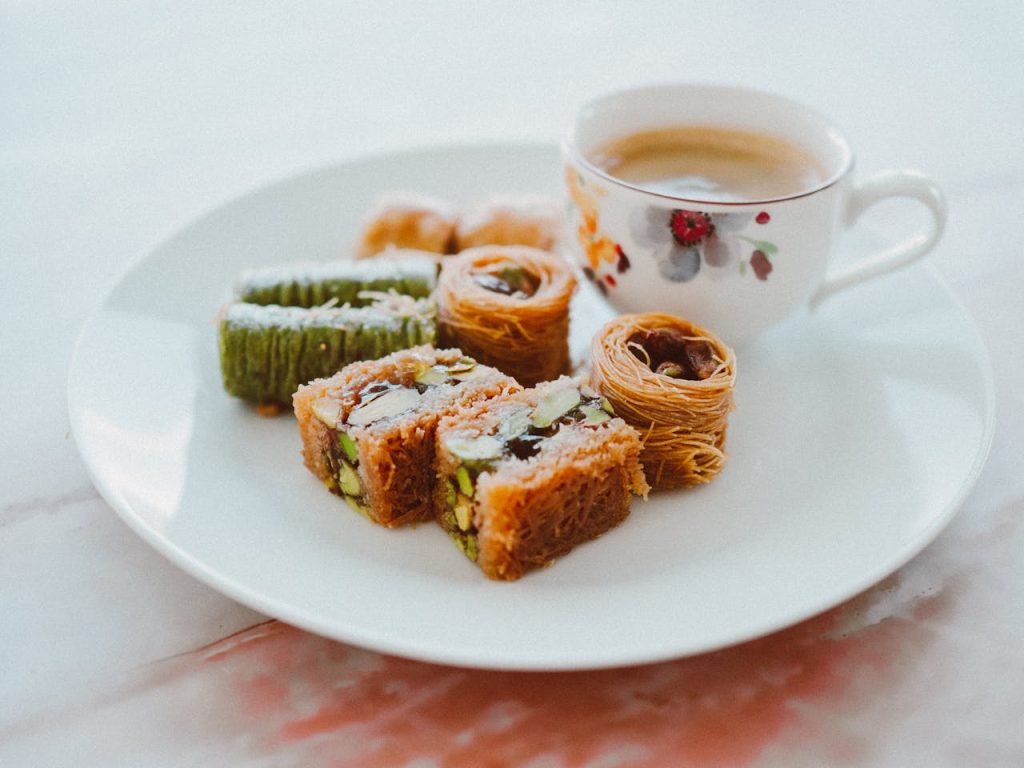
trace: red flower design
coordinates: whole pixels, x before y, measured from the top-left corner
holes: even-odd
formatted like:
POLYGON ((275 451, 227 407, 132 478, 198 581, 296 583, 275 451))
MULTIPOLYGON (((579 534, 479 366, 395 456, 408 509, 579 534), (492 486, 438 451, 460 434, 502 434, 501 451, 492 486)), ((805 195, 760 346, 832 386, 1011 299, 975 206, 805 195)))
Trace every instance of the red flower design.
POLYGON ((673 237, 682 246, 697 246, 716 230, 709 214, 704 212, 681 210, 672 210, 670 221, 670 227, 673 237))

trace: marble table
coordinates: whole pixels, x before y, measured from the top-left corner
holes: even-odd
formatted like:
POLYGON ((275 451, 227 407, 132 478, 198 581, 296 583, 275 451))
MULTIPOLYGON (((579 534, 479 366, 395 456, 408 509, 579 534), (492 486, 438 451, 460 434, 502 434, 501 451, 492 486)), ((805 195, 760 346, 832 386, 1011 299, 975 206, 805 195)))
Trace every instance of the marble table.
MULTIPOLYGON (((970 9, 954 3, 740 4, 683 7, 671 3, 566 5, 469 3, 261 6, 99 3, 9 3, 0 12, 0 368, 6 392, 0 459, 0 765, 607 766, 1018 766, 1024 764, 1024 375, 1021 247, 1012 230, 1024 212, 1024 84, 1024 9, 1009 1, 970 9), (136 537, 94 491, 69 432, 65 378, 78 329, 134 258, 215 205, 267 182, 341 159, 417 145, 498 139, 556 141, 583 97, 638 82, 675 79, 719 81, 776 90, 820 107, 849 132, 865 172, 892 166, 916 167, 934 177, 949 195, 950 225, 930 262, 974 316, 993 360, 998 421, 989 461, 953 522, 914 560, 858 597, 797 625, 717 652, 640 667, 584 672, 483 671, 433 665, 332 642, 249 610, 184 574, 136 537)), ((896 204, 871 214, 879 232, 899 233, 913 214, 896 204)))

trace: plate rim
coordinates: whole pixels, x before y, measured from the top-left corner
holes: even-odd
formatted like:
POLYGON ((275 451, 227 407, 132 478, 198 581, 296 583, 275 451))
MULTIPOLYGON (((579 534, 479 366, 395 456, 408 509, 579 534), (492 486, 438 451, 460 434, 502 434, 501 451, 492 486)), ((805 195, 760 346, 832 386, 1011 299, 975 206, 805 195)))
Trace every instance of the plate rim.
POLYGON ((221 202, 169 232, 155 244, 132 257, 84 321, 75 339, 66 382, 69 422, 76 447, 91 483, 123 522, 147 544, 199 582, 252 609, 321 636, 379 652, 432 663, 479 669, 511 671, 558 671, 591 670, 641 665, 688 657, 740 644, 794 625, 851 599, 907 564, 936 538, 956 515, 979 478, 990 453, 995 433, 996 407, 994 376, 990 353, 971 311, 929 262, 909 267, 923 271, 947 298, 975 343, 986 416, 976 452, 956 492, 951 493, 942 510, 930 517, 930 524, 888 559, 839 592, 793 610, 713 642, 630 652, 628 648, 611 650, 581 658, 569 658, 563 653, 542 657, 535 653, 523 655, 504 647, 498 659, 485 652, 448 651, 435 647, 425 648, 415 643, 362 628, 343 627, 320 619, 306 610, 267 596, 220 572, 162 535, 144 520, 114 486, 101 477, 82 447, 87 428, 83 423, 76 379, 81 375, 83 346, 107 308, 110 299, 137 268, 181 235, 245 200, 319 174, 329 174, 356 163, 389 161, 405 156, 433 154, 449 151, 558 152, 557 143, 489 140, 478 142, 454 142, 426 145, 355 155, 281 176, 221 202))

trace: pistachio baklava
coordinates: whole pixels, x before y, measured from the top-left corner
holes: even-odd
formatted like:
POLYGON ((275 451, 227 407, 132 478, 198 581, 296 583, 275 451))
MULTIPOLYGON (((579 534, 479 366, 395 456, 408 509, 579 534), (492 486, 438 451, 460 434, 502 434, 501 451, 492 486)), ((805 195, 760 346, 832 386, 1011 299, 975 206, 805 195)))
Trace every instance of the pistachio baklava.
POLYGON ((437 483, 434 503, 438 521, 463 552, 491 579, 516 580, 530 569, 543 566, 621 523, 628 515, 632 495, 646 496, 648 489, 639 460, 641 442, 637 432, 614 414, 608 401, 586 385, 567 377, 529 389, 486 400, 444 416, 437 430, 437 483))
POLYGON ((513 379, 462 354, 458 349, 437 350, 429 346, 423 346, 348 366, 335 375, 300 387, 293 398, 302 442, 305 465, 334 493, 342 497, 353 510, 384 526, 391 527, 432 518, 435 480, 435 433, 438 422, 447 415, 461 413, 480 401, 522 389, 513 379))

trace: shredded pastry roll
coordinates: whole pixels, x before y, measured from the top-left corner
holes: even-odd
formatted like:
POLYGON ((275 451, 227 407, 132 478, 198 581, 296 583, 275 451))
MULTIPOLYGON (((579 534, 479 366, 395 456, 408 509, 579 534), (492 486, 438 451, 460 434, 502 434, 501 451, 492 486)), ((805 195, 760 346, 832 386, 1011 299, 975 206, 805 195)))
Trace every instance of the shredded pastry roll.
POLYGON ((734 352, 708 331, 678 317, 661 313, 624 315, 606 324, 592 339, 592 386, 610 401, 617 415, 639 431, 645 443, 641 457, 648 483, 657 490, 706 483, 721 471, 726 461, 725 446, 728 416, 732 409, 736 367, 734 352))
POLYGON ((443 343, 458 347, 481 362, 495 367, 527 386, 554 379, 569 370, 569 305, 577 284, 567 264, 555 254, 526 246, 483 246, 466 250, 445 262, 438 285, 439 330, 443 343))

